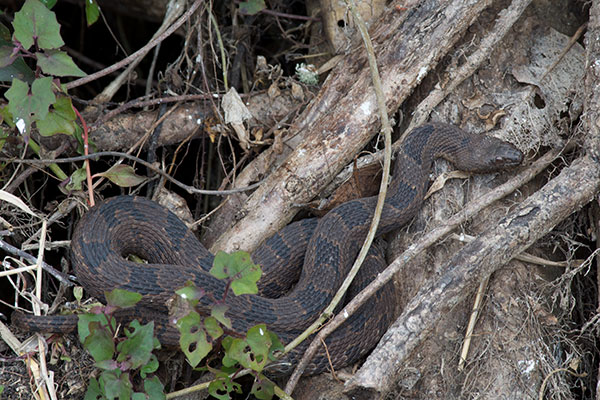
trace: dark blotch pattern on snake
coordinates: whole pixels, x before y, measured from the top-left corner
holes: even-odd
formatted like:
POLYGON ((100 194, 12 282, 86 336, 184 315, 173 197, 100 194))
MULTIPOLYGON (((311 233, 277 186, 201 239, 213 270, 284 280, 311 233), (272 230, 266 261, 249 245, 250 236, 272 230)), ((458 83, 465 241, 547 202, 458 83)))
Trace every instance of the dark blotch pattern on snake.
MULTIPOLYGON (((144 198, 121 196, 103 201, 85 214, 73 234, 71 248, 72 265, 80 282, 90 295, 102 299, 104 291, 120 288, 144 294, 138 308, 122 311, 120 317, 155 321, 158 337, 164 345, 178 345, 178 332, 169 324, 165 302, 189 279, 210 295, 202 297, 200 306, 206 309, 223 296, 226 284, 207 273, 214 258, 177 217, 162 207, 144 198), (150 262, 142 265, 125 260, 127 254, 136 254, 150 262)), ((261 283, 261 295, 226 296, 234 331, 244 333, 255 324, 264 323, 286 344, 311 324, 330 302, 350 268, 368 231, 377 197, 356 199, 340 205, 319 220, 306 220, 289 225, 262 245, 253 255, 254 261, 264 265, 265 276, 261 283), (278 267, 285 263, 297 264, 304 261, 297 284, 286 295, 279 292, 287 285, 278 273, 278 267)), ((396 156, 395 167, 378 231, 380 235, 406 224, 421 207, 433 161, 437 157, 448 158, 458 169, 484 173, 503 169, 520 164, 524 155, 513 146, 500 140, 482 135, 470 135, 451 125, 441 124, 427 124, 410 132, 396 156)), ((388 284, 331 336, 327 340, 328 350, 335 369, 353 363, 376 344, 392 321, 394 308, 393 288, 388 284)), ((61 332, 75 328, 76 316, 37 317, 16 313, 12 315, 15 324, 29 330, 61 332)), ((352 291, 356 293, 375 277, 384 264, 381 250, 376 246, 359 275, 352 291)), ((306 373, 318 373, 329 366, 323 349, 312 361, 306 373)), ((298 359, 305 347, 301 345, 278 366, 278 372, 285 373, 298 359)))

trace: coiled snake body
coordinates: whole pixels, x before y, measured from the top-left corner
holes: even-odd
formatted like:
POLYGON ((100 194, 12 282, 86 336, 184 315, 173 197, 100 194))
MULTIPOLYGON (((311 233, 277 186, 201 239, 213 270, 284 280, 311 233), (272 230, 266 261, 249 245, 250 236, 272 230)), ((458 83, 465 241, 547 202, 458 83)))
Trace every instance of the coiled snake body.
MULTIPOLYGON (((225 293, 225 283, 207 273, 212 264, 213 257, 179 219, 161 206, 143 198, 120 196, 103 201, 84 215, 74 232, 71 245, 71 261, 78 279, 90 295, 103 299, 105 291, 120 288, 144 294, 141 303, 126 316, 154 320, 161 343, 175 346, 178 342, 177 330, 169 324, 165 302, 190 279, 207 293, 200 301, 200 307, 208 308, 225 293), (137 254, 150 264, 137 264, 124 259, 129 254, 137 254)), ((262 285, 262 295, 227 296, 228 312, 236 332, 244 333, 255 324, 264 323, 286 343, 311 324, 330 302, 352 264, 367 233, 376 201, 375 196, 342 203, 319 220, 302 221, 288 226, 264 243, 253 255, 254 261, 263 264, 267 280, 262 285), (304 260, 298 282, 293 289, 281 297, 271 298, 280 278, 274 270, 282 260, 304 260)), ((414 130, 408 135, 396 157, 394 172, 378 230, 379 235, 401 226, 409 221, 421 207, 433 160, 437 157, 447 158, 461 170, 489 172, 520 164, 523 156, 514 146, 500 140, 482 135, 471 135, 449 124, 428 124, 414 130)), ((388 285, 381 290, 327 340, 328 350, 335 368, 347 365, 357 360, 376 344, 393 318, 394 298, 392 287, 388 285)), ((64 332, 75 327, 76 316, 55 316, 37 317, 14 313, 13 322, 29 330, 64 332)), ((377 274, 382 262, 381 252, 376 249, 357 277, 358 283, 354 290, 360 290, 377 274)), ((306 372, 315 373, 327 369, 328 363, 323 350, 313 361, 306 372)), ((299 348, 286 357, 291 366, 304 348, 299 348)))

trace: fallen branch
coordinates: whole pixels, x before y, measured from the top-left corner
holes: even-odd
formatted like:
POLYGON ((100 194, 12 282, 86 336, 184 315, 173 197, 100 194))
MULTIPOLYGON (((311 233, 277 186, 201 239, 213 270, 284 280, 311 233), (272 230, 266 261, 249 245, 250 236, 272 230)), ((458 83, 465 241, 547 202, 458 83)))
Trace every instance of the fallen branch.
MULTIPOLYGON (((250 196, 242 213, 246 215, 210 245, 211 250, 220 249, 227 251, 238 249, 252 250, 266 238, 287 224, 297 211, 292 205, 307 203, 367 144, 379 126, 375 96, 370 88, 371 82, 364 55, 357 55, 357 51, 350 51, 331 73, 317 96, 295 122, 289 135, 296 139, 288 145, 295 150, 270 174, 263 186, 250 196)), ((423 78, 452 47, 467 28, 489 4, 489 0, 453 1, 425 0, 405 11, 399 12, 397 6, 402 7, 404 3, 399 0, 390 5, 386 14, 381 17, 370 32, 379 66, 386 103, 388 110, 396 110, 423 78)))
MULTIPOLYGON (((76 278, 63 273, 57 270, 53 267, 43 261, 40 261, 41 268, 48 272, 55 278, 62 283, 68 286, 72 286, 75 284, 70 280, 75 280, 76 278)), ((7 243, 0 239, 0 249, 14 255, 22 258, 31 263, 36 263, 37 261, 36 257, 11 245, 7 243)), ((6 272, 1 274, 0 276, 8 275, 12 273, 10 270, 6 272)), ((34 267, 28 267, 24 270, 32 270, 38 267, 32 266, 34 267)))

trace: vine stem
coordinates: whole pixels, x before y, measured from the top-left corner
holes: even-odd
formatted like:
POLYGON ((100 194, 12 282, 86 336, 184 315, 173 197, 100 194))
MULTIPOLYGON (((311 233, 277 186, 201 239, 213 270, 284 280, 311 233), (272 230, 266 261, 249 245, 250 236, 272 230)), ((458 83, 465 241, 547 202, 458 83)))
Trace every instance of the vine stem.
MULTIPOLYGON (((386 105, 373 47, 366 25, 356 10, 355 0, 345 0, 358 27, 365 47, 378 106, 384 139, 384 160, 383 173, 376 207, 368 234, 355 262, 339 290, 334 297, 330 305, 326 308, 317 321, 313 324, 297 338, 285 347, 286 354, 319 328, 332 314, 336 306, 340 302, 361 266, 374 239, 380 219, 386 195, 390 172, 392 143, 391 138, 392 129, 388 118, 386 105)), ((331 332, 322 330, 311 343, 287 383, 285 390, 288 395, 292 393, 299 379, 321 343, 331 332)))
MULTIPOLYGON (((69 178, 56 163, 52 162, 53 163, 48 163, 50 169, 61 182, 69 178)), ((33 138, 29 137, 27 144, 27 146, 39 156, 37 157, 41 157, 41 150, 39 145, 33 138)))

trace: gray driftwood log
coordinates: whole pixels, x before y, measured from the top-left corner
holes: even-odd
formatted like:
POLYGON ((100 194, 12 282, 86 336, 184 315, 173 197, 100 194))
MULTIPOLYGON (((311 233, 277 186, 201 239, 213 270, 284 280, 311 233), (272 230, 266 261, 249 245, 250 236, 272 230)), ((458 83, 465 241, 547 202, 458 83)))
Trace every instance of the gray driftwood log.
MULTIPOLYGON (((241 214, 246 215, 227 230, 213 243, 209 243, 211 250, 221 249, 228 251, 239 249, 252 250, 263 240, 287 224, 296 213, 295 204, 302 204, 312 200, 366 144, 373 136, 379 125, 375 98, 365 54, 357 41, 353 48, 331 73, 317 96, 293 124, 290 134, 295 139, 287 144, 293 151, 267 178, 263 185, 248 198, 241 214)), ((490 0, 451 1, 427 0, 408 5, 402 0, 391 4, 370 31, 375 50, 389 111, 394 111, 462 35, 465 30, 489 4, 490 0)), ((218 225, 210 227, 217 230, 234 222, 232 218, 216 218, 218 225)), ((224 214, 233 212, 224 208, 224 214)))

